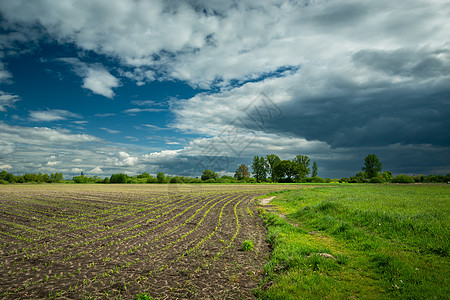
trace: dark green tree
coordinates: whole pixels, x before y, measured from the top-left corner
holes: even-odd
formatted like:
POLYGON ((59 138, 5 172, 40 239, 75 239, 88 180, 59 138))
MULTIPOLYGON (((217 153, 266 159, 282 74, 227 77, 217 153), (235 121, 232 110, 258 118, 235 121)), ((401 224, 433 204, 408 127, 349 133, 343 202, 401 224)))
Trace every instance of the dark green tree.
POLYGON ((276 177, 274 170, 275 167, 281 160, 278 156, 274 154, 271 154, 266 156, 267 170, 270 175, 272 182, 277 182, 278 180, 276 177))
POLYGON ((308 175, 310 171, 309 167, 310 163, 310 159, 308 156, 304 155, 298 155, 294 158, 293 162, 295 166, 296 171, 295 174, 295 178, 298 183, 300 180, 308 175))
POLYGON ((313 163, 311 177, 316 177, 318 174, 318 170, 317 163, 314 161, 313 163))
POLYGON ((366 156, 362 169, 366 174, 367 178, 371 179, 372 178, 378 176, 378 174, 382 169, 382 164, 379 160, 377 156, 374 154, 370 154, 366 156))
POLYGON ((392 173, 389 171, 384 171, 385 172, 381 173, 381 176, 385 182, 391 182, 391 181, 393 177, 392 173))
POLYGON ((44 174, 43 175, 43 181, 49 183, 50 182, 50 178, 48 174, 46 173, 44 174))
POLYGON ((292 178, 297 175, 297 167, 295 163, 293 161, 289 160, 283 160, 276 164, 274 168, 274 174, 279 181, 292 182, 292 178))
POLYGON ((252 168, 254 176, 257 182, 265 181, 267 176, 267 165, 266 160, 262 157, 255 156, 253 160, 252 168))
MULTIPOLYGON (((110 178, 110 183, 127 183, 128 176, 125 174, 121 173, 119 174, 112 174, 110 178)), ((83 176, 85 175, 80 175, 83 176)))
POLYGON ((202 181, 205 181, 211 179, 215 180, 216 179, 219 177, 218 174, 209 169, 205 170, 204 170, 201 176, 202 181))
POLYGON ((163 172, 158 172, 157 175, 157 182, 160 183, 166 183, 166 178, 163 172))
POLYGON ((248 168, 245 164, 241 164, 235 172, 234 177, 238 180, 242 180, 250 177, 250 174, 248 168))

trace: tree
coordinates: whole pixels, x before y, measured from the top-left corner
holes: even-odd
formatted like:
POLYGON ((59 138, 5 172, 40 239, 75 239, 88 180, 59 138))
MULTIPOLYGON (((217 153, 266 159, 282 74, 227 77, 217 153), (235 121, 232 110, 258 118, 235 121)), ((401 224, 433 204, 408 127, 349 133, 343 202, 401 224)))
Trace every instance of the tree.
POLYGON ((310 163, 310 159, 308 156, 304 155, 298 155, 294 158, 293 162, 296 170, 295 175, 296 180, 298 183, 300 179, 303 178, 308 175, 310 171, 309 167, 310 163))
POLYGON ((205 170, 204 170, 201 177, 202 181, 205 181, 211 179, 215 180, 216 179, 219 177, 218 174, 209 169, 205 170))
POLYGON ((274 171, 275 166, 280 162, 281 162, 281 160, 278 156, 274 154, 271 154, 266 156, 267 170, 271 177, 273 183, 277 181, 274 171))
POLYGON ((43 181, 49 183, 50 182, 50 178, 48 174, 46 173, 44 174, 43 175, 43 181))
POLYGON ((413 178, 407 175, 397 175, 396 177, 392 179, 392 183, 415 183, 415 182, 413 178))
POLYGON ((311 177, 316 177, 318 174, 318 170, 317 163, 314 161, 313 163, 311 177))
MULTIPOLYGON (((127 183, 128 176, 125 174, 121 173, 119 174, 112 174, 110 178, 110 183, 127 183)), ((80 175, 83 176, 85 175, 80 175)))
POLYGON ((371 179, 372 178, 378 176, 378 174, 382 169, 382 164, 379 160, 377 156, 374 154, 370 154, 366 156, 362 170, 365 171, 367 178, 371 179))
POLYGON ((163 172, 158 172, 157 175, 157 182, 160 183, 165 183, 166 181, 166 180, 165 176, 163 172))
POLYGON ((234 177, 238 180, 242 180, 250 177, 250 172, 249 174, 248 168, 245 164, 241 164, 236 171, 234 175, 234 177))
POLYGON ((252 167, 254 176, 257 182, 265 181, 267 176, 267 165, 266 160, 262 157, 255 156, 253 160, 253 162, 252 167))
POLYGON ((387 182, 391 182, 391 181, 393 177, 392 173, 389 171, 383 171, 385 172, 381 173, 381 176, 383 180, 387 182))
POLYGON ((297 169, 296 165, 293 161, 289 160, 283 160, 276 164, 274 168, 274 174, 278 180, 282 181, 291 182, 292 182, 292 177, 294 177, 297 173, 297 169))

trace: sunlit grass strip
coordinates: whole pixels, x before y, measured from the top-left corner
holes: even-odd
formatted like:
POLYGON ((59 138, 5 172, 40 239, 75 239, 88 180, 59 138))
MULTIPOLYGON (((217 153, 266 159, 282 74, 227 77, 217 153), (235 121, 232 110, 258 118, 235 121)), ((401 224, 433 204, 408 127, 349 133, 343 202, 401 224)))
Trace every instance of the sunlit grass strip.
POLYGON ((271 261, 267 266, 269 275, 273 276, 274 284, 269 290, 262 292, 262 297, 269 298, 303 297, 308 298, 329 296, 333 298, 346 298, 356 296, 372 298, 401 298, 407 299, 446 298, 450 291, 449 277, 436 274, 448 274, 450 270, 448 251, 450 236, 449 227, 450 187, 445 185, 412 185, 408 186, 388 185, 373 186, 363 185, 298 191, 284 194, 276 199, 273 203, 279 205, 285 209, 289 221, 300 225, 304 230, 293 227, 277 216, 266 214, 265 218, 269 228, 269 238, 274 246, 271 261), (346 260, 339 260, 343 263, 334 267, 332 261, 310 255, 312 245, 317 247, 325 241, 328 248, 335 244, 340 244, 335 248, 349 253, 346 260))

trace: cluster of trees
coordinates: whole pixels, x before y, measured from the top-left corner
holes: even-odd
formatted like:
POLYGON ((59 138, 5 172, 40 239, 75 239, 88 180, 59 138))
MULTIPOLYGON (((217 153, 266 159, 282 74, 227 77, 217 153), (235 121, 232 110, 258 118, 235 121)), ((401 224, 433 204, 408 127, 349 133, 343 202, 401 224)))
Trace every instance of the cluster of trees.
MULTIPOLYGON (((311 162, 310 158, 305 155, 297 155, 293 160, 281 160, 276 154, 271 154, 264 157, 255 156, 253 160, 252 167, 254 176, 257 182, 306 182, 305 178, 311 171, 309 167, 311 162)), ((317 163, 313 161, 311 179, 317 177, 318 171, 317 163)), ((240 175, 239 168, 236 172, 235 177, 240 175)))
POLYGON ((370 154, 365 157, 363 166, 361 171, 356 174, 356 175, 349 178, 345 177, 341 178, 338 182, 359 183, 383 183, 387 182, 394 183, 443 183, 450 182, 450 174, 444 175, 430 175, 426 176, 422 175, 416 175, 410 176, 402 174, 393 177, 392 173, 388 171, 381 172, 383 167, 378 157, 374 154, 370 154))
POLYGON ((63 173, 51 173, 50 175, 46 173, 30 174, 27 173, 23 175, 17 176, 4 170, 0 172, 0 183, 28 183, 32 182, 37 183, 47 183, 60 182, 64 181, 63 173))

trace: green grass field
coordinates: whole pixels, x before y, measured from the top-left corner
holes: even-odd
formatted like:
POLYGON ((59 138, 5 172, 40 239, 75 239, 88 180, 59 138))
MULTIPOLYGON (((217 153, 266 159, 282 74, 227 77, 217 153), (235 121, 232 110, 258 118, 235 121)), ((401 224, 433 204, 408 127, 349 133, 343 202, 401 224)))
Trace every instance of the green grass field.
POLYGON ((268 230, 269 240, 273 249, 270 261, 266 264, 267 284, 256 293, 258 297, 264 299, 354 299, 358 298, 371 299, 387 299, 391 298, 412 299, 448 299, 450 292, 450 266, 449 255, 450 233, 449 227, 450 197, 450 185, 346 185, 342 186, 319 187, 288 192, 280 192, 272 202, 278 213, 262 211, 268 230), (285 219, 277 214, 285 215, 285 219))

